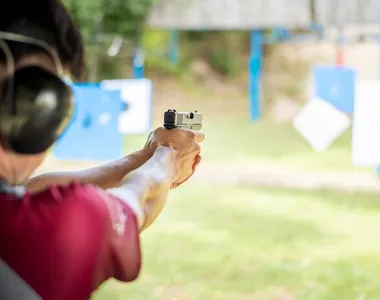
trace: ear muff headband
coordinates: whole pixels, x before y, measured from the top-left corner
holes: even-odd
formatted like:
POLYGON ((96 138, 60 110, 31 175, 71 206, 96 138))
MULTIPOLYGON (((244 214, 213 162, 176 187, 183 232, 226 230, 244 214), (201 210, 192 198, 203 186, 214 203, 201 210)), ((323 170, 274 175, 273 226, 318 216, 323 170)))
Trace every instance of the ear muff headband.
MULTIPOLYGON (((54 143, 66 127, 70 120, 72 115, 73 105, 73 96, 70 87, 60 78, 54 74, 40 67, 34 66, 29 66, 15 71, 13 57, 8 46, 4 41, 7 38, 14 37, 14 34, 8 33, 5 37, 0 30, 0 46, 5 54, 7 62, 7 71, 11 72, 8 76, 2 83, 3 89, 0 100, 0 138, 3 145, 15 152, 22 154, 35 154, 44 152, 54 143)), ((59 73, 62 69, 60 61, 56 56, 52 55, 53 59, 59 61, 57 65, 57 70, 59 73)), ((23 36, 15 35, 18 39, 16 41, 24 42, 23 36)), ((38 44, 32 39, 38 46, 44 42, 37 40, 38 44)), ((49 48, 48 53, 56 53, 49 48)), ((31 38, 25 37, 28 43, 31 38)))

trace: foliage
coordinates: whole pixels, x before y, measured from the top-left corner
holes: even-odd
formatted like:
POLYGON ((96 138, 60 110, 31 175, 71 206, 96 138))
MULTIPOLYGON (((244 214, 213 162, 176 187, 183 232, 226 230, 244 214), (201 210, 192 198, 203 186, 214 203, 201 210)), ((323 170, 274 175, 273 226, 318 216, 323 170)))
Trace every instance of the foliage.
POLYGON ((95 81, 99 81, 105 79, 124 78, 126 74, 126 67, 127 63, 126 59, 120 56, 116 56, 111 58, 107 55, 103 53, 101 53, 98 58, 99 60, 99 67, 97 73, 97 77, 95 81))
POLYGON ((137 39, 143 30, 144 24, 150 8, 153 3, 153 0, 83 0, 79 1, 75 0, 63 0, 63 2, 73 14, 75 20, 81 29, 86 38, 89 39, 96 35, 97 31, 101 31, 102 33, 117 34, 130 38, 137 39))
POLYGON ((148 16, 149 10, 154 0, 83 0, 79 1, 75 0, 62 0, 72 14, 83 35, 86 42, 87 50, 87 65, 89 69, 87 71, 89 81, 95 81, 103 78, 107 78, 123 76, 126 61, 131 59, 131 50, 135 46, 129 47, 127 57, 118 57, 111 59, 106 53, 110 43, 109 37, 121 36, 123 39, 132 41, 134 45, 139 44, 141 39, 146 17, 148 16))
POLYGON ((112 33, 117 33, 134 38, 135 39, 140 37, 144 27, 146 18, 152 3, 152 0, 115 0, 107 3, 107 7, 105 11, 104 20, 105 31, 112 33))
POLYGON ((220 47, 213 47, 211 51, 211 55, 210 62, 211 64, 216 70, 229 77, 233 77, 237 76, 238 72, 238 62, 235 57, 236 56, 227 49, 220 47))

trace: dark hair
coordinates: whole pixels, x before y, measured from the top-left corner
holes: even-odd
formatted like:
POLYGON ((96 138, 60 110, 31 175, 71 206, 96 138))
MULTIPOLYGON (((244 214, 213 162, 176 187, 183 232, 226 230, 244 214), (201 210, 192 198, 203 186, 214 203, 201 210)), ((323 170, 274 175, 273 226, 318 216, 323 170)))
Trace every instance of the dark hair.
MULTIPOLYGON (((66 9, 60 0, 12 0, 5 1, 0 9, 0 31, 12 32, 29 36, 45 41, 55 49, 58 53, 63 65, 69 68, 72 75, 78 80, 82 77, 84 70, 84 46, 82 37, 79 30, 66 9)), ((24 43, 10 42, 7 41, 16 61, 22 56, 26 54, 44 52, 44 50, 38 47, 24 43)), ((4 61, 4 54, 0 52, 0 60, 4 61)))

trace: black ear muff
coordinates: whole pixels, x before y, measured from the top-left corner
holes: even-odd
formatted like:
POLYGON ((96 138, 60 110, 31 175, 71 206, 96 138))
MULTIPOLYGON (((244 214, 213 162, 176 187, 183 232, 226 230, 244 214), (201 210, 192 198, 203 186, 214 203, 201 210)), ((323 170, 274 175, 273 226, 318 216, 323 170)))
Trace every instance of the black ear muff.
POLYGON ((0 102, 0 135, 3 143, 13 151, 22 154, 35 154, 44 152, 54 143, 67 125, 71 118, 73 107, 73 96, 70 87, 57 76, 39 67, 34 66, 32 67, 27 67, 17 70, 12 77, 8 78, 4 84, 4 88, 0 102))

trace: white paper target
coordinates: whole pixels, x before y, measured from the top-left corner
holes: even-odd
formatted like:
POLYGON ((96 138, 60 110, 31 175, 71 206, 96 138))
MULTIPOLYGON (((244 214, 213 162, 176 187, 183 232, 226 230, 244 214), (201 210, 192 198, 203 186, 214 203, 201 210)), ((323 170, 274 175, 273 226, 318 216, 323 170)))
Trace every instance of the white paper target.
POLYGON ((354 107, 352 137, 352 161, 355 166, 380 166, 380 82, 376 81, 366 81, 357 83, 354 107))
POLYGON ((111 90, 120 90, 121 92, 122 101, 128 105, 127 110, 120 114, 118 122, 118 129, 121 134, 145 134, 151 130, 152 116, 152 82, 148 79, 118 79, 116 80, 108 80, 101 82, 102 89, 111 90))
POLYGON ((346 130, 351 126, 351 119, 345 114, 326 101, 317 97, 315 97, 305 105, 293 120, 293 125, 297 131, 301 134, 314 150, 319 152, 327 150, 330 145, 346 130))

